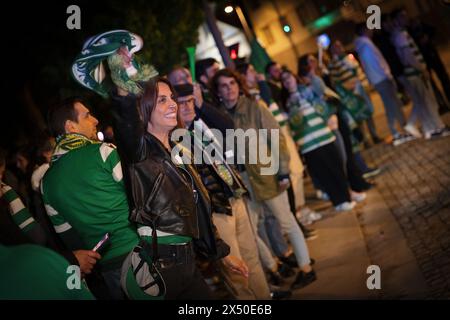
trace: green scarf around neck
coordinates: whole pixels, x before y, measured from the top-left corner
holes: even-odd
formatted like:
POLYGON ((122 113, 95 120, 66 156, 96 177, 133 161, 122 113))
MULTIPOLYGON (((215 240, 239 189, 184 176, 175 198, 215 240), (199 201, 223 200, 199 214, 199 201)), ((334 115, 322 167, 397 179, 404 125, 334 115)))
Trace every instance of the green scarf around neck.
POLYGON ((62 135, 56 138, 56 145, 52 156, 51 163, 53 163, 60 159, 63 155, 73 150, 75 150, 88 145, 100 143, 100 142, 92 140, 81 134, 73 133, 62 135))

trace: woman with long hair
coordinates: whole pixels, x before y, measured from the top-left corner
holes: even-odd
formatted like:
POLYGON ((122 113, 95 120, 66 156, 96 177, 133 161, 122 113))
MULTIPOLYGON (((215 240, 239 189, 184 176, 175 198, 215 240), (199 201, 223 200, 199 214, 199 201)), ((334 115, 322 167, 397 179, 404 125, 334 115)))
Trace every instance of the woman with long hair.
MULTIPOLYGON (((146 82, 142 95, 133 95, 119 88, 113 98, 115 135, 125 172, 130 201, 130 220, 138 224, 138 232, 142 239, 141 244, 151 256, 159 271, 165 284, 165 299, 211 299, 211 293, 195 263, 195 254, 208 258, 217 259, 227 256, 230 248, 215 235, 215 230, 210 217, 210 201, 208 193, 194 167, 181 161, 181 157, 171 157, 172 150, 175 146, 170 137, 173 129, 184 126, 179 117, 178 106, 175 100, 171 84, 162 77, 146 82)), ((162 293, 157 291, 155 295, 160 297, 162 293)))

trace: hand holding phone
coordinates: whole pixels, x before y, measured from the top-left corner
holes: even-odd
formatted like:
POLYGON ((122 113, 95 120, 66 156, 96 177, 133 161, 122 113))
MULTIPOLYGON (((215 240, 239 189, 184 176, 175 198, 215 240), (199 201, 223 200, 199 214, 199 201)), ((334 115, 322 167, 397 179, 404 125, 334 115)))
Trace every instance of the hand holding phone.
POLYGON ((90 274, 95 265, 97 261, 97 260, 101 259, 101 255, 97 252, 93 252, 92 250, 77 250, 72 252, 75 256, 77 260, 81 270, 82 274, 90 274))
POLYGON ((110 233, 109 232, 104 235, 104 236, 96 245, 92 250, 92 251, 96 252, 103 248, 105 244, 109 241, 110 237, 110 233))

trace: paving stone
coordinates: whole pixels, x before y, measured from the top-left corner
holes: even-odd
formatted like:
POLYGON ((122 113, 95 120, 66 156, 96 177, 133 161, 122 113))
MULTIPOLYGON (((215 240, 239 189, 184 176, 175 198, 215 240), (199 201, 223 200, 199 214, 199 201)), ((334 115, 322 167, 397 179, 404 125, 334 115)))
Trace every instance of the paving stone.
POLYGON ((378 188, 382 196, 402 230, 426 280, 431 289, 428 298, 446 299, 450 298, 450 137, 432 141, 419 140, 399 146, 402 148, 390 148, 378 145, 363 153, 372 162, 384 167, 384 173, 377 178, 378 188))

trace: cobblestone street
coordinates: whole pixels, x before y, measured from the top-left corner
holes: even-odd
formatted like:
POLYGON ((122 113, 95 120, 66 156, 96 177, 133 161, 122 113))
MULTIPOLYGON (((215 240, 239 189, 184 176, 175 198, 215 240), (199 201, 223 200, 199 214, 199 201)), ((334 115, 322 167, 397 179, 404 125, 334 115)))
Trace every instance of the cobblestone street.
POLYGON ((383 173, 377 180, 377 188, 402 230, 430 289, 427 298, 450 298, 450 137, 442 139, 433 141, 418 140, 395 148, 387 145, 383 145, 372 148, 365 153, 368 161, 383 168, 383 173))
MULTIPOLYGON (((312 227, 319 231, 319 238, 308 242, 311 254, 317 261, 318 280, 310 286, 294 292, 293 299, 450 299, 450 136, 430 141, 420 139, 395 147, 385 143, 377 145, 363 152, 365 158, 368 163, 382 168, 382 173, 374 179, 376 187, 369 191, 367 200, 360 204, 351 212, 336 214, 329 203, 314 199, 314 190, 309 180, 306 185, 307 204, 324 215, 324 219, 315 223, 312 227), (381 268, 382 290, 368 290, 366 283, 368 277, 367 268, 371 265, 377 265, 381 268)), ((442 118, 450 125, 450 112, 442 118)), ((380 114, 378 120, 382 119, 380 114)))
MULTIPOLYGON (((389 134, 383 108, 378 94, 372 92, 372 99, 377 108, 374 115, 379 135, 387 138, 385 142, 363 151, 363 156, 368 164, 382 168, 382 173, 374 179, 376 187, 369 191, 367 199, 351 212, 338 214, 332 210, 330 203, 317 200, 314 196, 314 190, 309 180, 306 186, 307 204, 324 215, 324 219, 315 223, 312 227, 319 231, 319 238, 308 242, 311 254, 317 261, 316 269, 318 277, 316 283, 294 292, 293 299, 450 299, 450 137, 431 140, 419 139, 394 147, 389 143, 389 134), (367 269, 371 265, 377 265, 381 268, 382 290, 368 290, 366 282, 369 276, 367 269)), ((445 124, 450 125, 450 112, 442 116, 445 124)), ((404 111, 407 116, 411 111, 410 105, 404 111)))

